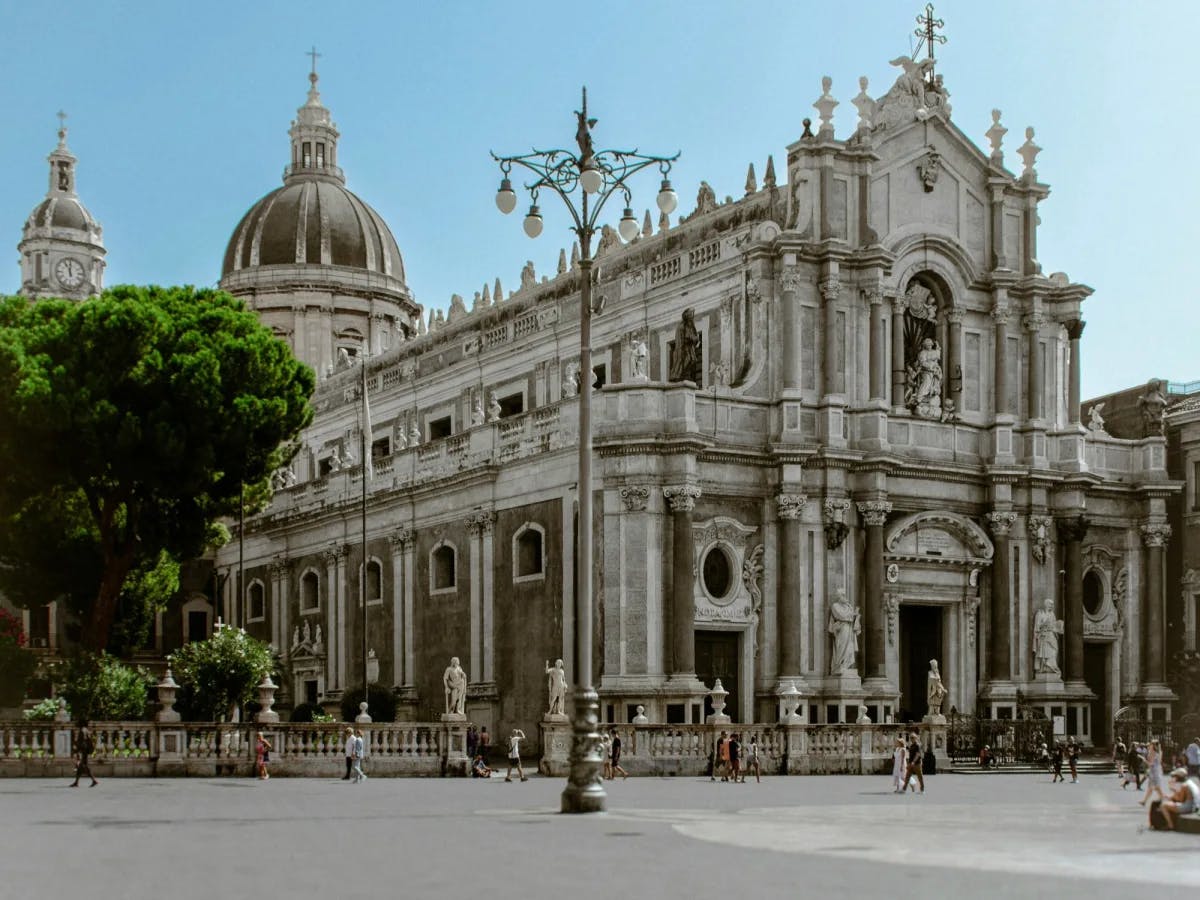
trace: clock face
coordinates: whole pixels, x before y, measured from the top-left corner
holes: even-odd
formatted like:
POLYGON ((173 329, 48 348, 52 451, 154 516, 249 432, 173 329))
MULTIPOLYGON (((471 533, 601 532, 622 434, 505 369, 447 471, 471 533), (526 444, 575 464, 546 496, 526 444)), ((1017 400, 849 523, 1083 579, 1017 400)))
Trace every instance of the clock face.
POLYGON ((78 287, 83 283, 85 276, 85 270, 83 266, 78 260, 68 257, 59 261, 55 268, 55 276, 59 283, 65 287, 73 289, 78 287))

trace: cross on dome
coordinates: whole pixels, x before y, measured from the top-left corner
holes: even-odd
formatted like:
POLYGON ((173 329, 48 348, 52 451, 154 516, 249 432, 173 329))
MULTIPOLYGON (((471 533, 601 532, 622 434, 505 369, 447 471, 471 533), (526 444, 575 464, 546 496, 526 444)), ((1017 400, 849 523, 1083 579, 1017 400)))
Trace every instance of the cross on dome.
POLYGON ((934 45, 938 43, 945 44, 947 40, 947 36, 936 34, 936 30, 944 28, 944 20, 934 18, 934 8, 932 3, 927 3, 925 9, 925 15, 917 15, 916 20, 919 27, 913 32, 918 39, 913 55, 915 57, 919 54, 923 46, 927 51, 927 58, 930 62, 929 69, 931 79, 935 60, 934 45))

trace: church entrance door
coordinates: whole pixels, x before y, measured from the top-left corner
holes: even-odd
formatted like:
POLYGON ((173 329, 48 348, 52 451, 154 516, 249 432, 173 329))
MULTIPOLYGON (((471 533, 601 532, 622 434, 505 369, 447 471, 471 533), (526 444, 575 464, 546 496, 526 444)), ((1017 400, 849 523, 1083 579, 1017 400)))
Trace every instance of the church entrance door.
POLYGON ((927 676, 930 659, 937 659, 944 670, 942 638, 943 632, 943 610, 941 606, 902 603, 899 612, 899 675, 901 695, 897 720, 919 722, 927 712, 927 676))
POLYGON ((1109 682, 1110 654, 1114 644, 1107 642, 1084 642, 1084 677, 1087 685, 1097 698, 1090 703, 1090 722, 1092 742, 1094 746, 1103 747, 1109 746, 1111 739, 1110 702, 1109 682))
MULTIPOLYGON (((735 722, 740 721, 739 686, 741 633, 731 631, 699 631, 695 631, 695 660, 697 677, 707 686, 711 688, 717 678, 721 679, 723 687, 728 693, 724 712, 735 722)), ((706 717, 712 713, 711 698, 705 695, 704 712, 706 717)))

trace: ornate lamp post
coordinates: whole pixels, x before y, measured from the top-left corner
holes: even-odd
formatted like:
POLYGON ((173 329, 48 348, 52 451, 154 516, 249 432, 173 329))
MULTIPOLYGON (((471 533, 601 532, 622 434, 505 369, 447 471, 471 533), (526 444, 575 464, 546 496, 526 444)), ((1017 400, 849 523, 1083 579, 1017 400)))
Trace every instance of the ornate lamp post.
POLYGON ((634 151, 594 150, 591 131, 597 120, 588 118, 585 86, 581 110, 576 112, 578 155, 559 149, 508 157, 493 156, 501 166, 502 178, 495 204, 506 215, 514 210, 517 199, 509 177, 514 165, 528 170, 535 178, 526 186, 532 202, 523 224, 526 235, 535 239, 544 227, 537 199, 542 190, 552 191, 562 199, 572 217, 580 248, 580 370, 582 382, 579 393, 579 475, 578 479, 579 541, 575 606, 575 673, 573 735, 568 783, 562 795, 561 812, 603 812, 606 798, 601 781, 600 737, 598 727, 599 698, 592 684, 592 568, 591 387, 593 378, 590 339, 592 258, 591 243, 599 216, 609 198, 620 192, 626 203, 617 231, 626 242, 635 238, 640 230, 630 205, 631 193, 625 179, 648 167, 657 165, 663 177, 657 199, 658 209, 668 214, 676 208, 677 198, 667 176, 679 154, 669 157, 648 156, 634 151))

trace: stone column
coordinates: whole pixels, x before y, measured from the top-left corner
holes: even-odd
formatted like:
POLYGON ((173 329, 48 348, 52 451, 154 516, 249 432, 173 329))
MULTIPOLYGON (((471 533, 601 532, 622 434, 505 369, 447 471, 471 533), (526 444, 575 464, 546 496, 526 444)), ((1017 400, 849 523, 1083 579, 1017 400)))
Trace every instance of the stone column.
POLYGON ((893 506, 890 502, 882 500, 857 502, 858 511, 863 518, 866 531, 864 625, 865 646, 864 651, 865 669, 864 674, 867 679, 886 679, 886 624, 887 616, 883 594, 884 580, 884 549, 883 526, 893 506))
POLYGON ((994 552, 990 574, 991 592, 988 657, 989 680, 995 682, 1012 680, 1011 659, 1012 634, 1010 625, 1012 604, 1010 577, 1010 533, 1017 516, 1010 511, 993 511, 985 516, 993 535, 994 552))
POLYGON ((470 517, 469 522, 474 538, 472 545, 472 597, 476 596, 475 581, 478 580, 478 604, 479 622, 478 645, 479 665, 472 658, 472 673, 479 671, 476 679, 488 683, 493 682, 494 654, 494 626, 493 559, 494 555, 493 540, 495 513, 490 511, 481 511, 470 517))
POLYGON ((326 686, 328 690, 340 689, 338 658, 340 645, 337 639, 337 633, 340 624, 339 613, 338 552, 335 548, 324 552, 323 559, 325 564, 327 592, 326 599, 326 632, 323 640, 326 646, 327 681, 326 686))
POLYGON ((893 410, 903 410, 905 406, 904 398, 907 376, 905 363, 904 323, 907 306, 907 298, 901 294, 892 299, 893 310, 891 323, 892 329, 892 398, 891 403, 893 410))
POLYGON ((1086 323, 1078 318, 1066 323, 1069 345, 1070 362, 1069 379, 1068 421, 1072 424, 1078 424, 1080 420, 1081 361, 1080 354, 1080 340, 1086 323))
POLYGON ((408 545, 412 539, 412 532, 407 528, 403 527, 389 535, 389 543, 391 551, 392 579, 392 647, 393 685, 397 688, 411 682, 409 674, 405 666, 404 642, 407 630, 411 628, 411 624, 405 613, 404 596, 406 583, 409 574, 404 564, 404 556, 408 545))
POLYGON ((470 534, 469 565, 469 642, 468 677, 471 684, 481 681, 483 632, 482 628, 481 559, 481 523, 477 520, 478 513, 473 513, 467 516, 467 523, 470 534))
POLYGON ((945 373, 945 396, 953 401, 955 411, 961 413, 962 408, 963 368, 963 356, 962 323, 965 315, 961 308, 950 308, 946 314, 949 331, 949 363, 945 373))
POLYGON ((1083 616, 1082 587, 1083 569, 1081 544, 1090 526, 1090 520, 1081 514, 1057 520, 1058 532, 1065 545, 1064 561, 1065 575, 1064 620, 1064 674, 1067 681, 1080 682, 1084 680, 1083 663, 1083 616))
POLYGON ((693 484, 664 487, 664 494, 672 513, 672 623, 671 646, 672 650, 671 675, 695 674, 694 645, 694 592, 693 588, 694 548, 692 529, 692 514, 696 500, 701 496, 701 489, 693 484))
POLYGON ((869 395, 871 400, 886 401, 886 374, 884 366, 886 336, 883 329, 883 294, 877 286, 864 292, 870 308, 870 325, 869 346, 870 350, 869 377, 869 395))
POLYGON ((779 569, 777 612, 777 632, 780 649, 779 678, 789 678, 801 675, 801 602, 800 517, 807 498, 804 494, 781 493, 776 498, 780 522, 778 551, 779 569))
POLYGON ((1008 362, 1007 353, 1008 349, 1007 330, 1010 314, 1007 305, 998 301, 991 314, 994 324, 994 415, 1003 415, 1009 413, 1008 378, 1007 380, 1008 362))
POLYGON ((286 559, 277 559, 271 565, 270 570, 272 581, 272 632, 275 644, 281 654, 286 658, 290 645, 290 640, 287 629, 287 615, 288 599, 287 595, 288 573, 288 564, 286 559))
POLYGON ((844 393, 845 389, 844 367, 837 364, 838 333, 837 322, 837 301, 840 295, 840 281, 835 275, 821 280, 820 291, 825 302, 824 311, 824 388, 823 392, 825 396, 844 393))
POLYGON ((780 310, 781 314, 783 338, 783 368, 782 377, 784 390, 799 391, 802 385, 802 372, 800 318, 798 293, 802 278, 796 267, 786 267, 781 274, 779 282, 781 290, 780 310))
POLYGON ((1039 315, 1030 315, 1025 317, 1024 326, 1028 334, 1027 396, 1028 420, 1044 418, 1043 403, 1043 377, 1039 336, 1044 319, 1039 315))
POLYGON ((1166 684, 1164 635, 1165 605, 1163 570, 1164 547, 1171 533, 1171 527, 1164 523, 1142 525, 1141 531, 1146 550, 1142 617, 1141 678, 1143 686, 1150 684, 1166 684))
POLYGON ((330 640, 336 639, 338 644, 337 665, 338 675, 337 688, 344 691, 348 687, 348 683, 350 624, 351 620, 348 609, 347 582, 346 569, 349 550, 348 546, 341 546, 336 549, 336 571, 338 622, 336 635, 331 635, 330 640))

